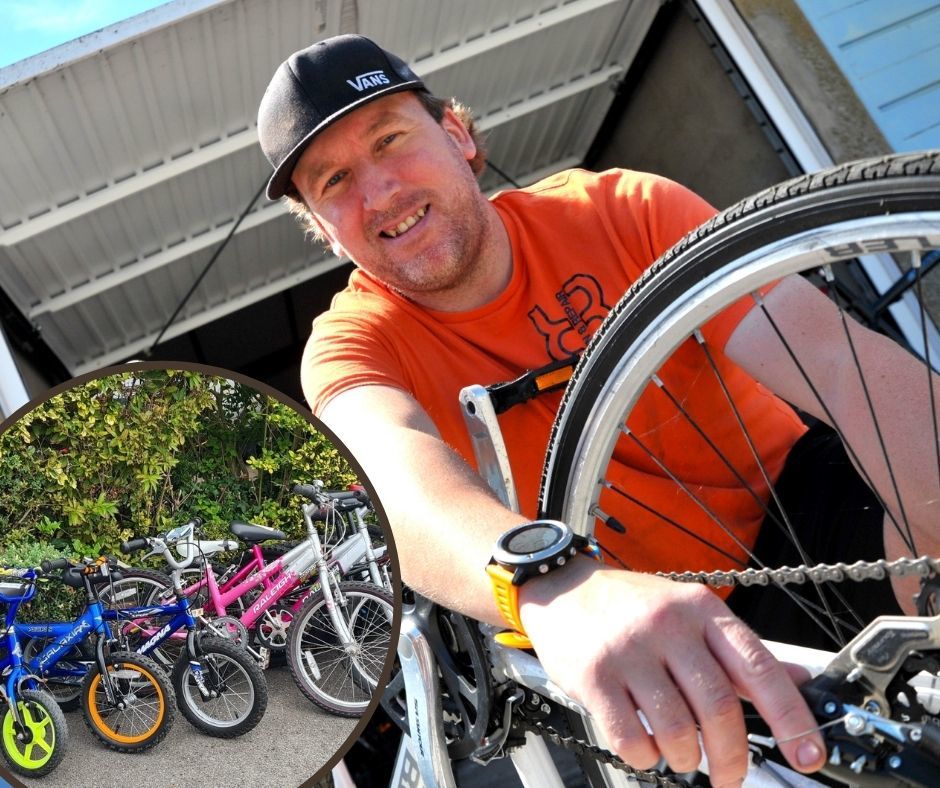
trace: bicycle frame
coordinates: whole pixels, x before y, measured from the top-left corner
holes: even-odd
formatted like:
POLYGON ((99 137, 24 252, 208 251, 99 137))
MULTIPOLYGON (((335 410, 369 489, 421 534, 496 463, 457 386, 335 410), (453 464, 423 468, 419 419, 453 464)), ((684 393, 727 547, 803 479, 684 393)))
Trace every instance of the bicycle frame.
MULTIPOLYGON (((203 577, 181 591, 189 597, 205 587, 210 595, 201 609, 192 611, 193 616, 204 620, 204 614, 226 616, 226 610, 253 589, 263 587, 261 593, 238 619, 247 629, 251 629, 265 613, 284 599, 316 573, 318 578, 303 595, 291 602, 291 610, 298 611, 310 593, 320 593, 328 600, 330 613, 337 631, 344 641, 349 641, 351 636, 342 618, 334 613, 334 590, 329 578, 340 575, 367 554, 363 539, 357 535, 344 541, 326 557, 312 518, 319 507, 312 504, 304 504, 302 510, 308 533, 307 538, 283 556, 265 566, 257 544, 251 561, 220 587, 211 564, 205 560, 203 577)), ((172 557, 166 541, 159 539, 153 540, 151 554, 161 554, 174 570, 186 568, 201 550, 200 542, 192 539, 192 528, 187 533, 184 525, 176 548, 187 558, 182 564, 172 557)), ((172 636, 172 629, 166 636, 172 636)))
MULTIPOLYGON (((83 569, 82 578, 86 594, 86 606, 80 615, 71 622, 58 622, 50 621, 33 623, 13 622, 12 629, 17 637, 42 638, 54 641, 30 659, 23 662, 27 670, 43 678, 67 678, 78 682, 84 677, 90 664, 96 661, 101 669, 102 682, 109 702, 115 703, 115 695, 109 672, 105 668, 106 649, 113 638, 105 619, 105 607, 98 596, 88 572, 90 566, 83 569), (93 633, 99 634, 95 648, 95 660, 85 659, 79 661, 80 667, 58 664, 70 649, 79 645, 93 633)), ((108 574, 107 563, 99 561, 101 574, 108 574)))
MULTIPOLYGON (((152 627, 142 627, 150 637, 133 652, 147 656, 167 640, 174 637, 176 633, 185 629, 187 633, 193 633, 196 629, 196 621, 193 615, 190 600, 184 596, 175 603, 169 603, 151 606, 125 608, 117 610, 105 609, 101 617, 106 621, 119 621, 140 619, 153 616, 173 617, 154 632, 152 627)), ((190 657, 194 655, 190 648, 190 657)))
MULTIPOLYGON (((403 745, 409 749, 399 757, 409 757, 428 788, 456 788, 456 782, 448 753, 443 721, 438 664, 420 619, 413 610, 404 610, 398 645, 398 653, 406 692, 410 743, 406 736, 403 745)), ((480 473, 507 508, 519 509, 508 459, 489 394, 483 386, 471 386, 461 390, 460 399, 477 458, 480 473)), ((479 623, 495 685, 508 681, 532 691, 579 715, 596 742, 604 748, 605 743, 593 726, 587 709, 569 696, 548 676, 538 659, 524 651, 505 647, 495 641, 496 627, 479 623)), ((554 788, 565 788, 544 739, 527 732, 525 745, 508 753, 524 783, 554 788)), ((813 676, 822 673, 835 657, 833 653, 786 644, 763 641, 779 660, 804 665, 813 676)), ((626 788, 637 783, 623 772, 605 765, 601 767, 606 785, 626 788)), ((507 697, 501 718, 508 720, 513 705, 520 702, 522 693, 507 697)), ((502 743, 496 735, 490 758, 502 755, 502 743)), ((508 725, 503 725, 502 736, 509 734, 508 725)))
POLYGON ((36 678, 23 661, 21 648, 15 627, 15 621, 19 606, 33 598, 36 592, 35 573, 30 569, 23 576, 23 583, 0 583, 0 602, 5 603, 4 630, 3 641, 7 651, 6 655, 0 662, 0 675, 5 675, 6 679, 0 689, 16 723, 20 725, 25 724, 17 700, 21 688, 36 689, 39 685, 36 678))

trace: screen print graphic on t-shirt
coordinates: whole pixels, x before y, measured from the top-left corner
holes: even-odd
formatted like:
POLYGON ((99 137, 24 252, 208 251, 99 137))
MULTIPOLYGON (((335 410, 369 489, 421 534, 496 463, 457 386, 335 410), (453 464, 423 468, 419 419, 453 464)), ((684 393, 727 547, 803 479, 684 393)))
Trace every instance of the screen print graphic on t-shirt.
POLYGON ((556 303, 545 306, 536 305, 527 314, 537 333, 543 338, 547 352, 552 360, 562 360, 582 351, 596 328, 610 310, 610 305, 606 302, 600 282, 593 275, 578 273, 569 278, 555 294, 556 303))

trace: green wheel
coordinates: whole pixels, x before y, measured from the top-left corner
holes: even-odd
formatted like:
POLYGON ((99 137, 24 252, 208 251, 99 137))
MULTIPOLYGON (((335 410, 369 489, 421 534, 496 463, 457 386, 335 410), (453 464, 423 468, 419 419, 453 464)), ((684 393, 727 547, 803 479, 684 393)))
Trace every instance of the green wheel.
POLYGON ((17 707, 24 723, 22 727, 17 724, 11 710, 7 708, 3 717, 0 733, 3 757, 12 770, 24 776, 41 776, 53 771, 61 760, 68 740, 67 725, 63 712, 50 694, 41 690, 23 690, 19 696, 17 707))

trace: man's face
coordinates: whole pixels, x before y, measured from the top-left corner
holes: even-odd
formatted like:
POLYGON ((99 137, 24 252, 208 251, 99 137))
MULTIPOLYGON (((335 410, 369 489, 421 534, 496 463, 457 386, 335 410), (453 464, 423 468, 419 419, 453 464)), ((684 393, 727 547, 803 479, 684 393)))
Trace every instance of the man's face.
POLYGON ((338 121, 314 140, 297 163, 291 178, 336 253, 345 254, 365 270, 417 302, 432 305, 440 304, 438 296, 466 283, 480 252, 485 221, 485 200, 467 163, 477 149, 463 125, 449 108, 439 125, 409 90, 373 101, 338 121))

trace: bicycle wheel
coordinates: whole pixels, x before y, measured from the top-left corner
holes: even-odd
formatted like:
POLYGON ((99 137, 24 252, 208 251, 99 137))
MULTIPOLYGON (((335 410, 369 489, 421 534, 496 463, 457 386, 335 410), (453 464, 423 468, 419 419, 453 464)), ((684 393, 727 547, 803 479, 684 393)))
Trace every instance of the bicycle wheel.
POLYGON ((191 660, 180 660, 173 670, 172 681, 180 711, 196 727, 208 734, 220 738, 234 738, 248 732, 256 726, 265 713, 268 696, 265 678, 258 664, 244 649, 223 638, 203 637, 198 643, 200 675, 196 675, 191 660), (200 684, 204 687, 209 697, 203 695, 200 684))
POLYGON ((336 600, 335 613, 344 620, 351 636, 351 643, 343 643, 333 623, 325 600, 320 594, 309 596, 288 631, 287 661, 293 678, 304 695, 317 705, 339 716, 359 716, 368 708, 382 672, 389 649, 394 610, 392 596, 370 584, 340 581, 334 589, 336 600))
MULTIPOLYGON (((171 579, 161 572, 147 569, 122 569, 120 579, 102 587, 99 592, 100 599, 109 608, 116 610, 175 603, 171 579)), ((125 621, 112 623, 112 627, 121 630, 115 633, 123 639, 128 650, 135 651, 166 624, 167 616, 138 616, 125 621)), ((175 665, 185 645, 185 630, 174 633, 156 648, 147 654, 168 672, 175 665)))
POLYGON ((100 587, 99 594, 102 602, 113 609, 121 609, 159 604, 161 599, 167 599, 172 593, 172 584, 169 576, 159 571, 140 568, 129 569, 121 568, 121 578, 100 587))
POLYGON ((68 739, 67 725, 63 712, 54 698, 46 691, 24 689, 18 694, 17 707, 24 724, 24 729, 19 728, 10 709, 6 708, 0 725, 1 751, 6 762, 16 773, 29 777, 46 775, 56 768, 64 754, 68 739))
MULTIPOLYGON (((888 253, 917 272, 919 262, 940 247, 940 153, 928 152, 853 163, 781 184, 727 209, 668 251, 612 310, 578 364, 557 415, 543 473, 540 507, 544 515, 566 521, 582 534, 596 531, 602 543, 647 522, 661 544, 661 565, 640 567, 645 571, 700 571, 779 566, 775 554, 736 549, 748 546, 702 497, 703 479, 686 479, 672 469, 681 466, 674 449, 710 462, 758 508, 761 536, 777 525, 789 543, 799 531, 791 526, 798 520, 773 489, 780 476, 760 462, 745 418, 727 392, 727 370, 733 367, 710 342, 711 318, 788 276, 800 273, 826 292, 844 318, 845 358, 855 357, 854 326, 874 310, 847 295, 845 283, 857 278, 842 271, 870 254, 888 253), (683 511, 694 509, 718 537, 704 546, 714 564, 694 567, 681 564, 692 541, 701 555, 700 534, 689 534, 688 524, 657 504, 668 499, 686 501, 683 511), (716 402, 722 402, 722 419, 738 428, 733 452, 715 439, 716 402), (708 410, 695 407, 696 388, 706 379, 723 396, 712 399, 708 410), (678 447, 665 445, 659 426, 681 423, 686 436, 678 447), (626 484, 623 466, 631 463, 656 482, 626 484)), ((825 591, 811 583, 793 603, 822 630, 830 645, 844 642, 860 628, 862 619, 836 585, 825 591)), ((913 515, 920 501, 906 494, 904 478, 889 480, 896 455, 871 441, 889 485, 875 484, 877 503, 893 520, 898 540, 913 555, 920 554, 913 515)), ((937 366, 937 354, 927 351, 920 386, 904 403, 931 413, 921 421, 928 450, 921 466, 932 474, 926 501, 940 494, 935 388, 928 368, 937 366)), ((805 373, 810 365, 793 350, 797 342, 785 333, 777 339, 794 358, 793 384, 819 393, 827 383, 805 373)), ((866 447, 847 441, 845 465, 861 465, 861 478, 870 473, 866 447)), ((933 330, 920 296, 913 317, 913 343, 933 330)), ((878 391, 884 371, 874 380, 865 378, 869 365, 859 362, 854 372, 866 392, 878 391)), ((806 565, 829 559, 795 543, 791 554, 806 565)), ((880 408, 872 405, 864 417, 872 433, 883 434, 880 408)), ((760 294, 752 299, 773 331, 773 321, 760 294)), ((842 438, 856 426, 836 421, 835 432, 842 438)), ((921 277, 914 275, 913 291, 921 296, 921 277)), ((823 400, 818 407, 826 421, 830 415, 823 400)), ((756 595, 779 591, 772 587, 755 589, 756 595)))
POLYGON ((110 748, 122 752, 135 752, 148 749, 161 741, 169 731, 175 715, 175 695, 169 679, 153 660, 136 654, 117 652, 106 657, 106 669, 116 695, 114 702, 109 701, 101 674, 96 666, 87 676, 83 685, 82 708, 85 721, 94 735, 110 748))
MULTIPOLYGON (((46 677, 45 689, 55 700, 64 712, 78 709, 81 701, 81 687, 82 675, 71 676, 53 675, 46 677)), ((60 671, 68 669, 80 671, 91 660, 91 655, 83 654, 80 646, 73 646, 68 649, 60 659, 56 660, 55 670, 60 671)), ((27 640, 23 646, 23 660, 28 663, 44 649, 56 641, 51 638, 34 637, 27 640)))

